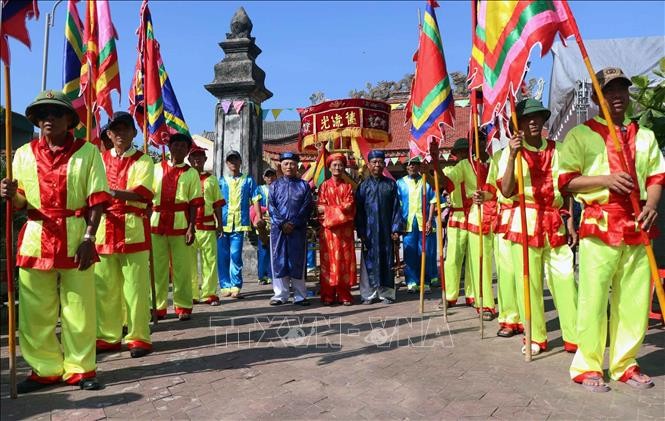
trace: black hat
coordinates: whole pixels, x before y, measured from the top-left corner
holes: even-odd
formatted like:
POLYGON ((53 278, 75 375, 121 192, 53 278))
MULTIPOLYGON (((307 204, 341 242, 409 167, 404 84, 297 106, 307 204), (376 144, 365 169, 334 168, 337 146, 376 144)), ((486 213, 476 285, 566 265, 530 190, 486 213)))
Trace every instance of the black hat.
POLYGON ((108 120, 107 127, 108 129, 112 129, 113 126, 119 123, 125 123, 135 128, 134 124, 134 120, 131 114, 127 112, 123 111, 119 111, 114 113, 109 121, 108 120))
POLYGON ((277 174, 275 170, 272 168, 266 168, 268 169, 264 170, 263 175, 265 177, 271 176, 275 176, 277 174))
POLYGON ((468 150, 469 148, 469 144, 468 139, 464 138, 458 138, 455 142, 452 149, 453 151, 458 150, 468 150))
POLYGON ((285 160, 292 160, 296 162, 299 162, 299 157, 296 153, 290 152, 282 152, 279 157, 279 161, 281 162, 285 160))
POLYGON ((231 151, 227 152, 225 159, 227 162, 234 158, 236 158, 241 161, 242 161, 242 159, 241 155, 238 151, 234 150, 229 150, 231 151))
POLYGON ((191 137, 189 135, 181 133, 175 133, 170 136, 168 144, 172 144, 174 142, 178 141, 182 141, 187 142, 190 148, 192 147, 193 141, 191 137))

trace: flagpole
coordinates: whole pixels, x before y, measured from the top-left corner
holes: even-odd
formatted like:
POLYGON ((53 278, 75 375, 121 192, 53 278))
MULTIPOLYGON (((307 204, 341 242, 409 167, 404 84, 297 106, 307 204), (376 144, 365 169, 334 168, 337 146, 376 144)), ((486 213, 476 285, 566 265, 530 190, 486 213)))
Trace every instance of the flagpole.
MULTIPOLYGON (((443 255, 444 251, 443 238, 443 224, 441 206, 438 174, 440 170, 439 163, 438 148, 437 153, 433 155, 431 155, 433 163, 435 191, 435 200, 437 211, 437 225, 436 229, 437 241, 437 248, 439 260, 439 268, 438 272, 441 284, 443 313, 444 323, 448 323, 448 305, 446 297, 445 275, 444 266, 444 259, 443 255)), ((442 139, 445 139, 445 131, 442 129, 442 139)))
MULTIPOLYGON (((612 122, 611 116, 603 93, 595 74, 577 24, 573 14, 567 2, 563 1, 561 2, 566 12, 572 28, 584 62, 591 79, 594 90, 597 96, 603 117, 606 121, 615 150, 618 155, 623 171, 630 174, 629 167, 616 131, 616 127, 612 122)), ((647 234, 644 230, 640 229, 641 234, 647 254, 651 275, 651 279, 654 284, 663 320, 665 320, 665 291, 658 274, 658 269, 653 249, 647 234)), ((641 208, 639 202, 639 198, 636 190, 632 190, 630 196, 630 200, 635 217, 641 214, 641 208)))
MULTIPOLYGON (((524 290, 523 294, 525 311, 524 330, 526 339, 525 348, 525 361, 529 362, 532 360, 531 343, 532 334, 531 329, 531 303, 529 273, 529 264, 528 235, 526 219, 526 209, 524 187, 523 169, 522 160, 522 154, 521 149, 517 151, 516 160, 516 166, 520 217, 523 266, 523 286, 524 290)), ((509 94, 510 105, 511 109, 511 116, 515 134, 519 130, 515 106, 515 100, 514 95, 509 94)))
MULTIPOLYGON (((478 304, 479 312, 480 334, 482 340, 484 336, 483 302, 483 260, 484 256, 483 237, 483 204, 478 204, 478 221, 479 255, 479 279, 478 304)), ((471 90, 472 100, 472 122, 474 129, 474 133, 476 156, 477 165, 476 174, 476 179, 477 189, 480 190, 481 177, 480 170, 481 162, 480 155, 478 125, 477 90, 471 90)))
POLYGON ((424 290, 426 271, 426 230, 425 228, 427 212, 426 206, 427 202, 426 187, 426 173, 422 173, 421 176, 422 187, 421 188, 422 193, 421 196, 422 218, 421 241, 422 245, 421 252, 421 267, 420 274, 419 297, 419 310, 420 314, 424 314, 424 290))
MULTIPOLYGON (((16 333, 14 285, 13 256, 13 205, 11 197, 6 199, 5 226, 6 275, 8 302, 8 336, 9 358, 10 384, 10 395, 11 399, 17 399, 16 364, 16 333)), ((5 142, 6 164, 6 177, 9 181, 13 180, 12 167, 12 124, 10 70, 9 63, 4 63, 5 81, 5 142)))

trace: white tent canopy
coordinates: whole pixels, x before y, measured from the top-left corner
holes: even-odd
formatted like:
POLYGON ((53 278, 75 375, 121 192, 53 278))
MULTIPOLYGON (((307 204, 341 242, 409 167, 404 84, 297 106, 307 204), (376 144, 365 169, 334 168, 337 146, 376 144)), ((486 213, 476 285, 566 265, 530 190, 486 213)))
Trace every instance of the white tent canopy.
MULTIPOLYGON (((575 92, 578 86, 578 82, 590 82, 590 78, 578 47, 573 39, 569 39, 567 48, 559 41, 552 46, 553 64, 549 96, 549 108, 552 113, 550 120, 550 136, 555 140, 562 140, 566 133, 578 123, 575 107, 575 92)), ((595 72, 606 67, 620 67, 629 77, 646 74, 651 78, 655 77, 651 72, 658 67, 660 58, 665 57, 665 36, 653 36, 649 37, 597 40, 584 41, 595 72)), ((588 118, 598 114, 598 108, 590 101, 591 106, 588 110, 588 118)))

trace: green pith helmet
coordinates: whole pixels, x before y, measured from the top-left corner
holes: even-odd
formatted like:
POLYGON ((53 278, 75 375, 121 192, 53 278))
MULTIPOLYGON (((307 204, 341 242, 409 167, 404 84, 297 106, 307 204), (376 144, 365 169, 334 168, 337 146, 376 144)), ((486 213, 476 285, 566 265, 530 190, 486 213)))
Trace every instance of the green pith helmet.
POLYGON ((453 151, 458 150, 468 150, 469 146, 468 139, 464 138, 458 138, 455 142, 452 149, 453 151))
POLYGON ((535 99, 529 98, 519 102, 516 106, 517 117, 520 118, 529 114, 542 113, 545 115, 545 122, 550 118, 551 112, 543 105, 541 101, 535 99))
POLYGON ((37 110, 46 105, 61 107, 67 110, 72 117, 72 122, 68 128, 69 129, 75 128, 79 123, 80 119, 69 99, 65 95, 62 91, 47 90, 40 93, 32 103, 26 108, 25 115, 34 125, 38 127, 38 122, 36 116, 37 110))

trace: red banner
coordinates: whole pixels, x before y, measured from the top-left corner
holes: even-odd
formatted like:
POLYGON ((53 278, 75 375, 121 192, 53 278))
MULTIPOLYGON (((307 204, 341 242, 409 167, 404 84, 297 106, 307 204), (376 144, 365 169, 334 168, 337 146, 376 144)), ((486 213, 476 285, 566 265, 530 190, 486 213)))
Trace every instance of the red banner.
POLYGON ((382 101, 363 99, 358 98, 329 101, 325 102, 299 110, 301 119, 300 140, 300 150, 311 150, 316 149, 316 143, 339 140, 346 138, 356 139, 363 138, 369 143, 378 144, 388 143, 390 139, 389 129, 390 125, 390 105, 382 101))

